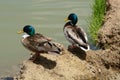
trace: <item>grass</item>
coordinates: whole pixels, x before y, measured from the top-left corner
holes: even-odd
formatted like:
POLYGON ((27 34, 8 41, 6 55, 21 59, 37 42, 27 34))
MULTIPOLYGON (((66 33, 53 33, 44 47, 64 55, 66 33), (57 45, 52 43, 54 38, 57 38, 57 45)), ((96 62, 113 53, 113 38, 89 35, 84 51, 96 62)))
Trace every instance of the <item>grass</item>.
POLYGON ((92 14, 90 18, 89 27, 89 32, 91 36, 91 39, 94 44, 96 44, 96 43, 98 39, 98 31, 102 25, 103 23, 106 10, 106 0, 94 0, 94 3, 92 7, 92 14))

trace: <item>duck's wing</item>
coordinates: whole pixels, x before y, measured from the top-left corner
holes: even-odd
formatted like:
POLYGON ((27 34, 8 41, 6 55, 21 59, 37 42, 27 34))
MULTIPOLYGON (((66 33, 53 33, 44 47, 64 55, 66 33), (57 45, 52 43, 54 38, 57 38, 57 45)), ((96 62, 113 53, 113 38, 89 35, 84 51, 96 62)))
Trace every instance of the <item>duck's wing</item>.
POLYGON ((73 43, 74 41, 74 43, 79 45, 80 46, 84 46, 82 47, 86 46, 87 40, 86 34, 85 33, 82 29, 77 27, 72 27, 68 26, 66 27, 65 28, 65 29, 67 36, 69 39, 70 41, 71 39, 73 43))
POLYGON ((76 25, 76 29, 77 33, 84 43, 88 43, 88 39, 86 34, 85 31, 81 28, 77 26, 76 25))
POLYGON ((84 43, 84 45, 79 45, 81 48, 82 49, 85 51, 91 50, 90 49, 90 47, 88 43, 88 39, 86 34, 84 30, 81 28, 77 26, 76 29, 77 32, 79 36, 82 40, 84 43))
POLYGON ((34 43, 35 46, 35 44, 38 45, 42 46, 43 45, 46 43, 51 41, 52 39, 41 34, 37 33, 33 36, 31 36, 31 40, 33 41, 30 41, 34 43))
POLYGON ((30 49, 35 52, 54 52, 59 54, 61 52, 59 48, 52 42, 47 38, 44 36, 40 34, 35 34, 34 36, 30 36, 27 38, 28 42, 29 49, 30 49))

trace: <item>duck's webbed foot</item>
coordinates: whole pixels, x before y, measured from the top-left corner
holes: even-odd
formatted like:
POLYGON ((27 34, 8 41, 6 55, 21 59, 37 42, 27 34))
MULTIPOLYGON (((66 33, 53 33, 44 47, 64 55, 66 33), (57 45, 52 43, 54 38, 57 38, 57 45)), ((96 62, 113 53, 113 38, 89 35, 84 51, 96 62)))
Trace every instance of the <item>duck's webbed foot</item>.
POLYGON ((77 45, 73 44, 71 45, 70 46, 69 44, 68 49, 73 49, 77 47, 77 45))
POLYGON ((31 56, 29 60, 33 61, 34 62, 39 61, 40 55, 40 53, 35 53, 32 57, 31 56))

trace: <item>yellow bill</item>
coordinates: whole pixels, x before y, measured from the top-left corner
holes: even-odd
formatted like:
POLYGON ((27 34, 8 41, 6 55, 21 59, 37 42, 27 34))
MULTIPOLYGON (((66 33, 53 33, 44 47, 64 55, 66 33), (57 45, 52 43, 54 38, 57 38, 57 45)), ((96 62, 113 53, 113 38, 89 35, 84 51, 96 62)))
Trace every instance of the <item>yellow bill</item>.
POLYGON ((21 30, 16 33, 21 34, 25 31, 21 30))
POLYGON ((65 18, 64 21, 67 22, 68 20, 68 18, 65 18))

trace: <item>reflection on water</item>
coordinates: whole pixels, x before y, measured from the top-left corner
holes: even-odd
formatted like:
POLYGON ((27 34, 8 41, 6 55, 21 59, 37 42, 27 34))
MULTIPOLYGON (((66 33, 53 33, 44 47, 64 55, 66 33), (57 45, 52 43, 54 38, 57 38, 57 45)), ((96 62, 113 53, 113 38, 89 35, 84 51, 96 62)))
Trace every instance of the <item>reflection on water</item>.
POLYGON ((92 0, 74 0, 76 1, 70 0, 0 0, 0 49, 1 52, 0 57, 0 76, 10 74, 14 72, 12 71, 17 71, 17 66, 24 60, 28 59, 29 55, 29 51, 24 48, 21 44, 20 42, 21 36, 16 33, 18 30, 22 29, 23 26, 27 24, 31 24, 31 25, 35 26, 36 32, 39 32, 47 36, 54 38, 55 41, 63 44, 66 46, 69 44, 65 38, 63 32, 63 25, 65 24, 64 19, 64 18, 68 16, 69 13, 73 12, 77 14, 79 18, 79 20, 78 24, 84 28, 87 33, 87 23, 86 21, 87 19, 90 15, 91 14, 90 5, 92 2, 92 0))

